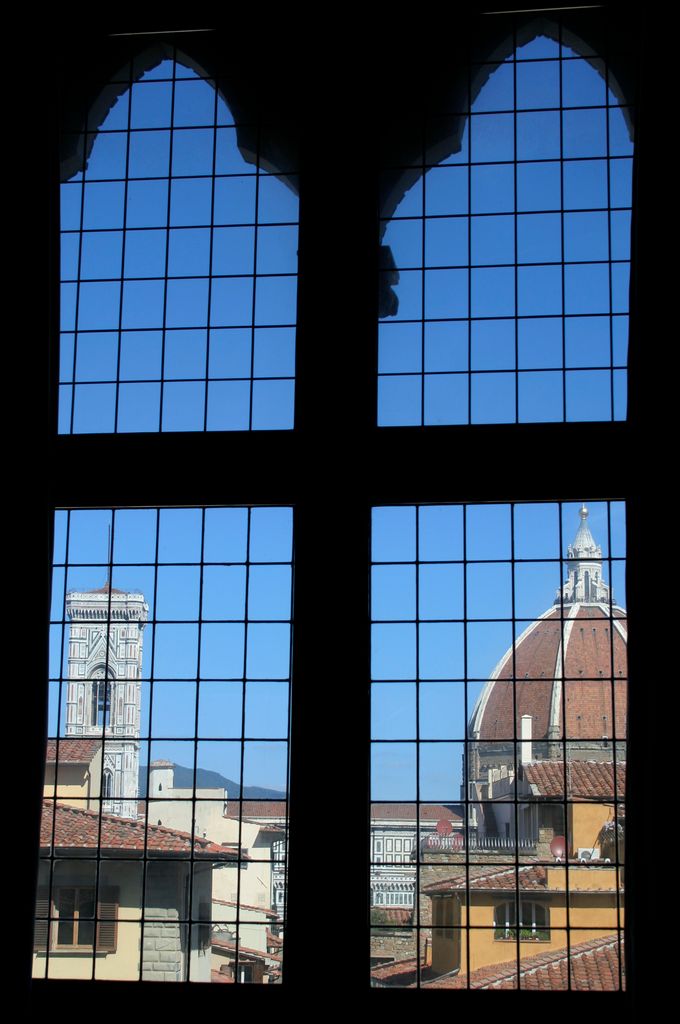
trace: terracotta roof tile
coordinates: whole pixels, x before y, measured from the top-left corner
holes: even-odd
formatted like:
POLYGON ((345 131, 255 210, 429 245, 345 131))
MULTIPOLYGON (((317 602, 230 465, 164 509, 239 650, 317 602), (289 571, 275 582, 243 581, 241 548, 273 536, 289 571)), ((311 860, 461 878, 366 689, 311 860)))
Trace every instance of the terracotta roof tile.
MULTIPOLYGON (((627 689, 625 680, 627 673, 627 641, 616 626, 612 629, 608 606, 582 605, 577 609, 575 618, 561 617, 560 608, 555 607, 529 627, 512 648, 508 650, 499 664, 497 677, 486 684, 484 712, 475 724, 481 741, 510 741, 521 734, 521 717, 531 715, 533 740, 540 741, 548 738, 553 680, 562 678, 562 642, 565 637, 564 669, 566 702, 565 713, 567 736, 571 740, 612 738, 615 726, 617 736, 624 737, 626 732, 627 689), (615 676, 616 723, 612 713, 612 676, 615 676), (513 711, 516 715, 516 724, 513 729, 513 711)), ((620 608, 612 608, 612 617, 620 622, 625 633, 625 612, 620 608)))
POLYGON ((462 821, 461 815, 449 807, 438 804, 421 804, 418 809, 416 802, 405 803, 375 803, 371 805, 371 820, 390 819, 403 819, 415 821, 419 814, 420 821, 436 822, 442 819, 452 821, 462 821))
POLYGON ((47 763, 55 763, 58 755, 59 764, 70 763, 89 764, 102 745, 102 740, 98 738, 91 739, 79 738, 61 738, 59 739, 48 739, 47 744, 46 759, 47 763))
POLYGON ((518 889, 518 880, 520 889, 545 891, 547 886, 547 870, 545 866, 535 865, 520 867, 516 873, 514 867, 489 870, 471 868, 469 883, 466 877, 464 870, 455 875, 423 887, 422 891, 427 894, 438 894, 462 889, 498 891, 518 889), (474 874, 477 869, 479 874, 474 874))
POLYGON ((44 800, 41 824, 41 847, 50 848, 54 839, 54 849, 100 849, 157 853, 171 853, 232 860, 238 859, 237 848, 233 845, 221 846, 202 838, 195 837, 192 846, 192 836, 188 833, 161 826, 148 825, 143 819, 135 820, 78 808, 70 805, 44 800))
POLYGON ((283 800, 228 800, 229 813, 225 817, 238 819, 241 815, 245 818, 285 818, 287 814, 287 802, 283 800))
MULTIPOLYGON (((531 864, 518 867, 500 867, 490 870, 471 865, 469 882, 463 870, 454 875, 422 887, 422 893, 429 895, 440 895, 459 890, 503 892, 507 891, 564 892, 563 888, 548 887, 548 867, 540 864, 531 864)), ((598 887, 588 886, 587 892, 616 892, 615 885, 609 884, 598 887)), ((571 872, 587 871, 590 875, 595 868, 578 866, 575 861, 571 872)), ((574 892, 579 887, 573 882, 574 892)), ((606 872, 603 877, 610 878, 606 872)))
MULTIPOLYGON (((376 980, 384 981, 388 981, 393 978, 399 979, 402 976, 408 987, 415 987, 412 985, 408 985, 408 981, 416 978, 417 966, 417 961, 415 957, 411 957, 403 960, 395 961, 382 965, 376 967, 371 970, 371 977, 376 980)), ((422 964, 420 969, 425 970, 425 964, 422 964)))
MULTIPOLYGON (((519 988, 528 990, 564 991, 569 987, 579 991, 614 991, 620 989, 619 968, 624 969, 623 952, 623 939, 620 946, 617 935, 610 935, 572 945, 570 949, 553 950, 522 959, 519 974, 519 988)), ((468 975, 447 976, 424 984, 429 988, 478 989, 517 989, 517 960, 482 967, 468 975)))
MULTIPOLYGON (((605 762, 589 761, 567 761, 566 768, 567 790, 566 796, 574 798, 612 801, 616 798, 622 800, 625 794, 626 774, 626 765, 624 761, 616 764, 616 786, 614 786, 614 763, 610 761, 605 762)), ((545 760, 522 765, 522 771, 525 779, 531 786, 534 795, 546 797, 564 797, 565 767, 564 761, 545 760)))

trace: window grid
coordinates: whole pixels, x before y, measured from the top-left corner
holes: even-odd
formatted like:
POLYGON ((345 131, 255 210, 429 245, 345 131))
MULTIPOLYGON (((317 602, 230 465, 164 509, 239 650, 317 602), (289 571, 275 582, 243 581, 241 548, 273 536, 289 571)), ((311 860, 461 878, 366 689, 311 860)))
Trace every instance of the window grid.
POLYGON ((235 123, 211 78, 202 78, 180 65, 175 51, 171 59, 139 78, 139 67, 129 66, 127 89, 112 106, 102 126, 86 123, 86 138, 93 140, 87 167, 62 185, 62 367, 60 375, 60 431, 65 433, 135 431, 291 429, 293 422, 293 400, 297 222, 296 175, 286 166, 281 174, 261 170, 261 126, 235 123), (189 116, 174 103, 177 89, 191 85, 212 89, 212 117, 189 116), (139 124, 134 115, 146 88, 170 87, 168 116, 163 118, 161 97, 145 111, 152 125, 139 124), (237 131, 255 136, 254 166, 247 164, 237 148, 237 131), (109 141, 124 139, 124 167, 118 171, 109 141), (206 156, 207 133, 211 135, 209 166, 190 166, 206 156), (208 210, 201 210, 201 182, 209 188, 208 210), (158 191, 143 203, 138 192, 141 187, 158 191), (166 135, 165 174, 161 173, 163 139, 166 135), (261 179, 266 177, 266 201, 263 208, 261 179), (140 151, 139 139, 154 140, 140 151), (125 126, 118 122, 125 107, 125 126))
MULTIPOLYGON (((624 601, 614 591, 624 587, 623 504, 609 501, 592 506, 598 528, 595 546, 587 529, 589 509, 568 503, 441 506, 395 506, 374 509, 372 592, 372 828, 374 841, 395 807, 414 822, 414 862, 410 870, 417 894, 415 915, 386 922, 383 912, 372 913, 372 985, 379 987, 487 987, 493 968, 506 975, 503 987, 532 986, 532 940, 515 928, 502 950, 489 950, 489 939, 498 928, 496 917, 484 920, 484 897, 519 910, 538 895, 550 917, 549 952, 562 971, 562 990, 588 988, 577 966, 586 950, 599 958, 610 957, 616 988, 623 989, 623 841, 627 684, 624 601), (550 579, 560 582, 553 605, 545 586, 550 579), (540 721, 549 697, 551 730, 540 721), (528 737, 518 728, 528 715, 533 719, 528 737), (514 939, 514 966, 507 964, 509 939, 514 939), (580 517, 581 523, 573 548, 567 546, 580 517), (509 708, 513 724, 498 725, 509 708)), ((406 907, 394 869, 400 858, 371 854, 373 906, 395 903, 406 907)))
MULTIPOLYGON (((536 493, 536 488, 538 484, 538 486, 542 493, 545 493, 545 488, 542 483, 537 484, 535 480, 528 486, 528 493, 532 494, 536 493)), ((452 492, 452 496, 454 500, 458 500, 461 496, 461 490, 458 484, 452 484, 451 488, 452 492)), ((61 491, 61 495, 63 492, 63 480, 67 480, 67 474, 64 472, 60 478, 57 470, 56 475, 59 482, 59 484, 61 491)), ((613 457, 612 462, 618 465, 621 463, 621 460, 613 450, 609 454, 610 458, 613 457)), ((422 450, 418 449, 417 442, 414 441, 408 445, 410 451, 415 452, 419 452, 422 450)), ((611 435, 619 438, 623 436, 627 436, 627 434, 625 435, 620 432, 611 435)), ((520 489, 522 494, 527 494, 527 488, 520 486, 519 491, 520 489)), ((352 247, 345 247, 345 253, 350 253, 352 247)), ((402 464, 409 461, 400 459, 399 459, 399 465, 404 465, 402 464)), ((406 485, 404 494, 409 494, 409 486, 406 485)), ((472 491, 476 494, 478 489, 473 484, 472 491)), ((384 495, 377 495, 374 500, 380 500, 384 495)), ((42 988, 43 994, 47 994, 49 991, 47 988, 43 989, 42 988)), ((392 501, 396 500, 397 501, 401 499, 398 497, 392 497, 391 499, 392 501)), ((612 472, 609 472, 609 478, 613 477, 612 476, 612 472)), ((236 500, 244 500, 241 496, 236 500)), ((83 451, 87 452, 88 450, 86 446, 83 451)), ((261 490, 258 490, 258 495, 261 495, 261 490)), ((186 500, 185 494, 181 500, 186 500)), ((358 118, 357 121, 357 128, 361 128, 358 124, 358 118)), ((470 437, 470 441, 472 442, 472 437, 470 437)), ((411 495, 408 496, 413 500, 411 495)), ((171 993, 167 992, 166 991, 166 995, 171 993)), ((313 182, 309 182, 309 183, 313 185, 313 182)), ((146 500, 145 497, 141 500, 146 500)), ((77 451, 81 451, 79 448, 77 451)), ((242 485, 242 483, 236 486, 242 485)), ((152 496, 152 499, 156 496, 152 496)), ((174 992, 172 996, 174 998, 174 992)), ((602 436, 601 434, 597 436, 602 436)), ((40 990, 41 986, 38 990, 40 990)), ((321 213, 321 207, 320 210, 321 213)), ((49 997, 49 995, 46 996, 49 997)))
POLYGON ((281 981, 285 903, 276 892, 286 885, 290 658, 292 590, 292 509, 275 506, 221 508, 68 510, 57 513, 53 586, 50 716, 33 976, 101 980, 210 981, 214 971, 225 980, 281 981), (115 929, 121 950, 139 949, 136 967, 115 957, 115 940, 76 961, 59 956, 55 893, 74 887, 99 894, 93 927, 115 929), (96 698, 95 668, 102 661, 111 717, 105 730, 91 720, 88 701, 96 698), (107 527, 110 552, 103 559, 107 527), (104 587, 91 586, 105 576, 104 587))
POLYGON ((397 270, 396 301, 403 307, 382 320, 379 363, 379 423, 383 426, 625 419, 626 345, 614 335, 627 333, 627 278, 631 249, 621 217, 630 217, 630 174, 632 147, 625 137, 624 108, 611 93, 608 56, 586 58, 567 48, 556 25, 554 43, 539 35, 521 57, 515 28, 514 51, 503 63, 468 64, 467 89, 472 96, 475 79, 491 66, 492 72, 468 111, 457 106, 437 114, 465 122, 460 151, 441 161, 427 156, 427 120, 423 121, 421 163, 402 167, 405 173, 419 166, 420 177, 388 219, 382 220, 383 244, 393 247, 397 270), (555 106, 543 101, 537 84, 536 106, 528 102, 484 103, 485 92, 495 96, 494 75, 511 71, 510 93, 517 98, 519 70, 554 65, 559 69, 555 106), (549 155, 531 152, 533 140, 520 134, 520 118, 557 116, 557 149, 549 155), (519 172, 558 169, 557 197, 543 206, 525 185, 520 195, 519 172), (505 204, 472 182, 484 171, 497 176, 506 167, 512 172, 512 201, 505 204), (564 96, 566 67, 588 69, 590 90, 605 96, 564 96), (565 119, 601 113, 600 137, 582 141, 571 123, 565 139, 565 119), (502 130, 491 154, 483 125, 512 118, 512 154, 503 154, 502 130), (512 220, 512 254, 503 257, 502 225, 512 220), (473 238, 485 222, 496 225, 497 240, 473 238), (582 274, 589 268, 606 270, 607 283, 586 280, 582 274), (591 167, 593 180, 581 182, 579 203, 572 178, 591 167), (460 245, 453 227, 466 225, 464 249, 451 261, 460 245), (558 252, 548 253, 556 217, 559 222, 558 252), (419 359, 414 363, 412 338, 420 328, 419 359), (553 270, 559 272, 559 301, 549 295, 555 284, 553 270), (443 196, 442 177, 451 175, 448 201, 443 196), (419 244, 407 233, 420 221, 419 244), (419 303, 413 303, 413 282, 419 277, 419 303), (612 117, 618 118, 616 144, 611 141, 612 117), (462 333, 466 335, 466 359, 461 359, 462 333), (512 359, 507 351, 507 332, 512 333, 512 359), (619 181, 617 198, 612 195, 613 175, 619 181), (565 195, 565 174, 570 174, 570 196, 565 195), (450 225, 446 239, 436 225, 450 225), (551 47, 533 56, 530 47, 551 47), (535 251, 543 232, 543 252, 535 251), (496 241, 499 246, 497 259, 491 254, 496 241), (528 234, 523 246, 520 228, 528 234), (560 335, 558 358, 555 333, 560 335), (548 273, 543 284, 537 275, 548 273))

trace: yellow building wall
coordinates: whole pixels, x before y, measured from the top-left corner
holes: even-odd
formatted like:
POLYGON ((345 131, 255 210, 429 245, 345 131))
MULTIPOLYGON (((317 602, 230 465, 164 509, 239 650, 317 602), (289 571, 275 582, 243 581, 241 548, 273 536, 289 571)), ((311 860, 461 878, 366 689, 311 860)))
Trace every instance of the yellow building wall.
POLYGON ((46 764, 44 783, 44 797, 55 798, 61 802, 83 809, 98 809, 98 799, 100 788, 102 761, 102 752, 99 748, 89 765, 68 763, 60 763, 57 771, 57 766, 54 762, 46 764))
POLYGON ((569 834, 571 846, 570 855, 575 857, 579 848, 601 847, 600 833, 604 824, 614 819, 614 809, 613 805, 582 802, 570 804, 568 813, 569 827, 569 834))
MULTIPOLYGON (((139 979, 141 926, 141 865, 137 863, 118 863, 109 867, 107 873, 110 877, 101 880, 105 884, 117 885, 119 892, 116 952, 99 952, 94 955, 94 977, 98 979, 119 980, 135 980, 139 979)), ((90 979, 93 975, 93 951, 59 950, 51 948, 48 956, 45 951, 33 952, 33 976, 70 979, 90 979)), ((52 887, 88 884, 91 880, 83 877, 83 869, 76 860, 58 864, 60 876, 54 880, 52 887)), ((45 886, 49 884, 48 867, 40 873, 39 884, 45 886)), ((50 942, 53 946, 56 922, 52 921, 50 942)))
MULTIPOLYGON (((549 914, 549 939, 520 940, 519 953, 522 959, 548 951, 564 949, 567 945, 567 924, 571 930, 571 943, 578 943, 610 934, 623 925, 623 894, 618 902, 614 891, 617 875, 616 869, 572 866, 568 870, 569 907, 566 892, 549 890, 565 889, 567 881, 565 867, 548 868, 547 891, 539 894, 528 891, 521 898, 547 906, 549 914)), ((516 939, 495 939, 494 918, 496 908, 516 897, 513 889, 505 893, 474 893, 469 911, 464 905, 464 897, 433 899, 432 966, 436 972, 448 973, 460 965, 460 973, 468 973, 468 943, 469 947, 469 970, 473 971, 485 966, 512 960, 518 955, 516 939), (469 922, 470 927, 467 936, 465 929, 469 922)))

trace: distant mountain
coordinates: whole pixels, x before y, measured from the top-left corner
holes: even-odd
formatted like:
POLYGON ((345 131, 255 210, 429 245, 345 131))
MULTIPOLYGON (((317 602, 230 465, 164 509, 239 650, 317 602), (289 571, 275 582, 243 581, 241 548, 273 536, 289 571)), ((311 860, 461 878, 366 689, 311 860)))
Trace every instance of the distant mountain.
MULTIPOLYGON (((198 767, 196 771, 196 788, 225 788, 230 800, 239 799, 241 794, 239 785, 232 780, 226 778, 216 771, 205 769, 198 767)), ((243 799, 257 799, 280 800, 286 799, 286 793, 269 788, 254 786, 244 786, 243 791, 243 799)), ((188 789, 193 787, 193 769, 174 764, 174 787, 188 789)), ((140 798, 146 798, 147 766, 143 765, 140 768, 140 779, 139 794, 140 798)))

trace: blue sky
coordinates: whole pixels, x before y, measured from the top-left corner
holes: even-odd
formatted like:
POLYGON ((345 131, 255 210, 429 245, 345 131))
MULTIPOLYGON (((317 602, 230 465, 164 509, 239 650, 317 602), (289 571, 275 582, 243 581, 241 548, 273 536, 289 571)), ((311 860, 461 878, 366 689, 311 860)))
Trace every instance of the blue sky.
POLYGON ((384 231, 383 243, 390 246, 399 272, 397 315, 381 323, 379 357, 379 422, 384 425, 483 422, 625 419, 632 147, 624 116, 597 69, 565 47, 561 50, 553 41, 540 37, 517 51, 517 59, 497 66, 475 99, 463 133, 460 150, 429 170, 407 192, 384 231), (516 394, 515 370, 521 371, 516 394))
MULTIPOLYGON (((632 146, 622 112, 592 64, 540 37, 497 66, 474 101, 459 151, 431 169, 407 193, 384 233, 400 271, 398 315, 381 322, 379 340, 379 423, 429 423, 587 420, 625 417, 632 146)), ((239 152, 233 117, 213 86, 179 63, 164 61, 117 98, 94 141, 86 169, 62 186, 62 309, 60 430, 86 431, 290 429, 293 425, 298 205, 294 179, 256 171, 239 152)), ((145 593, 155 623, 145 629, 143 727, 157 736, 192 736, 196 720, 196 674, 201 676, 198 710, 199 762, 237 779, 242 716, 248 738, 246 753, 246 783, 283 787, 288 697, 291 529, 289 510, 254 509, 246 589, 246 512, 236 509, 207 511, 203 555, 198 510, 162 510, 156 573, 156 513, 148 509, 116 512, 112 585, 145 593), (244 706, 240 674, 248 677, 244 706), (147 679, 154 672, 153 706, 147 679)), ((375 738, 409 739, 413 728, 416 667, 421 678, 421 737, 452 740, 438 755, 460 765, 459 741, 480 684, 463 689, 465 628, 468 679, 484 679, 512 640, 512 581, 509 506, 469 507, 464 591, 461 509, 433 507, 420 512, 418 585, 420 626, 416 627, 415 510, 376 509, 372 587, 374 626, 373 676, 393 681, 374 685, 375 738)), ((578 527, 577 505, 564 505, 560 546, 558 505, 516 506, 514 556, 537 561, 514 568, 516 632, 549 606, 564 574, 557 560, 578 527)), ((55 563, 69 561, 68 571, 55 567, 53 617, 61 620, 63 591, 103 585, 110 512, 72 512, 68 556, 64 546, 65 513, 58 513, 55 563)), ((591 529, 607 556, 607 505, 591 504, 591 529)), ((612 509, 612 557, 624 556, 623 507, 612 509)), ((151 753, 190 764, 192 747, 180 740, 151 753)), ((619 603, 626 604, 622 564, 607 567, 619 603)), ((52 676, 60 675, 61 627, 52 626, 52 676)), ((414 747, 390 748, 407 765, 414 747)), ((60 700, 53 682, 52 723, 60 700)), ((422 758, 436 757, 435 748, 423 747, 422 758)), ((413 777, 394 768, 392 779, 413 777)))
POLYGON ((87 168, 62 186, 62 298, 60 430, 78 432, 143 431, 192 430, 290 429, 293 425, 298 205, 295 176, 276 177, 246 162, 239 151, 231 112, 210 84, 179 64, 173 88, 173 63, 165 60, 117 99, 94 141, 87 168))
MULTIPOLYGON (((383 235, 400 270, 398 315, 381 323, 379 353, 379 422, 383 424, 538 421, 625 418, 632 147, 624 116, 605 84, 600 61, 581 58, 541 36, 496 67, 473 102, 460 149, 425 174, 405 196, 383 235)), ((96 136, 86 170, 62 186, 62 310, 60 430, 77 432, 183 430, 290 429, 293 425, 298 205, 295 179, 259 172, 240 155, 232 115, 211 84, 184 66, 164 60, 118 98, 96 136)))
MULTIPOLYGON (((142 735, 152 735, 150 758, 165 757, 183 765, 193 765, 195 725, 199 736, 197 763, 239 782, 242 729, 245 725, 244 784, 285 788, 291 588, 292 512, 287 508, 252 508, 248 551, 248 512, 244 508, 206 509, 201 577, 202 512, 198 509, 170 509, 88 510, 56 513, 51 654, 50 733, 54 735, 59 698, 59 667, 62 657, 63 591, 99 588, 107 577, 108 527, 113 525, 113 586, 143 593, 151 609, 144 633, 142 735), (241 680, 246 656, 245 706, 241 680), (154 567, 158 524, 158 570, 154 567)), ((468 505, 465 549, 462 506, 421 506, 417 534, 415 506, 375 508, 372 581, 373 625, 373 679, 373 701, 373 738, 405 741, 377 747, 376 797, 411 799, 415 767, 415 729, 416 674, 420 679, 421 779, 424 799, 457 799, 466 719, 484 680, 512 641, 512 623, 499 620, 512 615, 510 557, 513 552, 510 505, 468 505), (463 554, 467 555, 467 625, 455 620, 464 617, 463 554), (462 646, 466 628, 469 681, 466 692, 462 646), (416 622, 416 541, 418 546, 419 626, 416 622), (416 629, 419 642, 419 673, 416 669, 416 629), (447 740, 430 746, 427 740, 447 740)), ((560 506, 553 503, 514 506, 514 556, 538 560, 515 566, 516 633, 549 607, 566 569, 560 562, 560 506)), ((616 501, 611 508, 611 567, 605 563, 605 579, 613 578, 617 601, 624 606, 625 509, 616 501)), ((588 501, 590 528, 608 557, 608 504, 588 501)), ((562 547, 572 541, 579 524, 579 502, 562 505, 562 547)))
MULTIPOLYGON (((79 510, 71 512, 67 539, 67 512, 57 512, 53 583, 51 675, 56 681, 61 660, 65 674, 67 652, 62 655, 62 627, 55 622, 63 617, 63 591, 99 588, 107 578, 108 527, 113 525, 113 587, 143 593, 149 606, 149 622, 144 631, 142 711, 142 734, 162 738, 152 742, 151 759, 164 757, 185 765, 193 765, 193 745, 189 742, 198 724, 198 764, 240 781, 240 738, 245 722, 245 784, 285 789, 289 687, 292 527, 290 508, 252 508, 248 535, 248 511, 242 508, 206 509, 203 537, 203 564, 201 576, 202 512, 198 509, 138 509, 111 511, 79 510), (158 524, 158 570, 154 568, 158 524), (245 706, 243 688, 244 658, 246 675, 245 706), (197 674, 201 679, 197 710, 197 674), (163 741, 162 737, 180 738, 173 742, 163 741)), ((56 729, 59 683, 51 683, 50 733, 56 729)))
MULTIPOLYGON (((485 680, 518 635, 553 604, 556 591, 568 573, 558 554, 572 542, 579 525, 579 502, 562 505, 562 541, 560 545, 560 508, 559 504, 515 504, 513 521, 509 504, 467 506, 465 530, 462 506, 424 506, 416 513, 415 506, 374 509, 373 522, 372 614, 375 621, 372 630, 372 730, 373 740, 373 798, 413 800, 416 794, 416 757, 420 756, 420 799, 450 801, 459 799, 466 724, 485 680), (513 574, 508 560, 513 557, 530 561, 514 565, 515 623, 502 620, 513 616, 513 574), (416 701, 419 701, 419 756, 416 749, 416 736, 416 701), (461 559, 469 559, 465 572, 461 559), (416 619, 416 591, 419 605, 416 619)), ((602 550, 605 581, 613 581, 615 600, 625 608, 625 509, 621 501, 609 504, 598 502, 587 502, 591 532, 602 550)))

